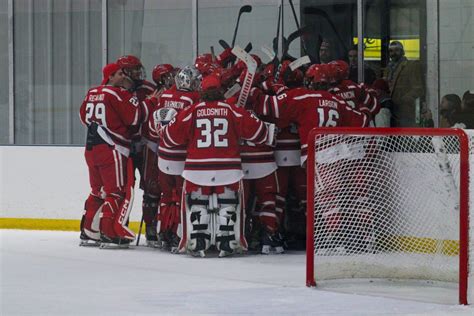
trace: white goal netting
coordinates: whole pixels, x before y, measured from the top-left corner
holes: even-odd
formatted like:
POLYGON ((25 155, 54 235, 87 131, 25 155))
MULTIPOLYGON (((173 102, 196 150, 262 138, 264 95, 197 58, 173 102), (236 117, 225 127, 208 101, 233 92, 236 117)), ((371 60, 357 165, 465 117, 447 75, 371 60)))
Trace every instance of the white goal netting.
POLYGON ((467 282, 467 276, 462 274, 467 270, 467 250, 469 237, 461 238, 462 233, 468 234, 469 220, 467 216, 469 192, 474 192, 474 185, 468 183, 468 168, 461 163, 467 156, 471 167, 471 179, 474 179, 474 132, 467 132, 470 149, 463 153, 462 132, 451 130, 406 130, 400 135, 388 129, 382 133, 379 128, 379 135, 368 135, 357 133, 323 130, 314 136, 314 160, 308 160, 314 167, 314 173, 308 177, 315 182, 307 184, 312 188, 314 199, 312 215, 308 212, 309 225, 313 227, 312 245, 313 269, 316 280, 351 278, 379 278, 414 279, 453 282, 467 282))

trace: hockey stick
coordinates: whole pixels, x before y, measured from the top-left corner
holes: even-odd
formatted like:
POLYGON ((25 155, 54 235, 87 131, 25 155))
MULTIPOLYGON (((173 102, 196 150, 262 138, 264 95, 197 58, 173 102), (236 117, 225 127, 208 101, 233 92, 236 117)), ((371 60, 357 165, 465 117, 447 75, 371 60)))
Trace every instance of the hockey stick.
POLYGON ((272 60, 274 59, 276 55, 275 55, 274 51, 272 51, 270 47, 265 45, 261 47, 261 51, 265 54, 270 58, 270 61, 274 61, 272 60))
POLYGON ((309 56, 307 55, 306 55, 295 60, 289 64, 289 68, 293 71, 307 64, 311 63, 311 60, 309 56))
POLYGON ((233 37, 231 47, 234 47, 236 39, 236 37, 239 25, 241 15, 245 12, 246 13, 250 13, 252 10, 252 6, 250 5, 245 5, 241 7, 238 14, 237 22, 235 28, 233 37))
POLYGON ((216 60, 216 57, 214 49, 214 46, 210 46, 210 48, 212 59, 213 64, 216 60))
POLYGON ((253 47, 251 42, 250 42, 245 46, 244 50, 248 53, 251 51, 253 47))
POLYGON ((291 72, 307 64, 311 63, 311 58, 307 55, 302 57, 301 57, 292 61, 289 65, 289 66, 282 75, 281 72, 281 68, 277 73, 276 77, 275 75, 275 80, 278 81, 278 78, 282 78, 285 83, 291 74, 291 72))
MULTIPOLYGON (((293 2, 294 1, 290 0, 289 1, 292 11, 295 21, 295 23, 297 27, 298 31, 300 29, 300 25, 297 17, 293 2)), ((302 42, 303 53, 306 55, 307 55, 307 51, 306 46, 304 39, 305 38, 301 38, 302 42)))
POLYGON ((274 59, 270 62, 274 65, 273 70, 273 75, 275 76, 279 63, 280 65, 280 61, 279 59, 282 55, 280 49, 279 51, 280 45, 280 24, 282 12, 282 9, 281 4, 279 7, 277 25, 277 29, 276 36, 273 40, 272 44, 275 55, 274 59))
POLYGON ((320 16, 326 20, 333 31, 337 37, 340 44, 341 44, 345 51, 345 55, 347 55, 348 49, 333 21, 329 18, 328 14, 324 11, 323 10, 312 7, 306 7, 304 10, 304 14, 315 15, 320 16))
POLYGON ((139 227, 137 239, 136 246, 140 245, 139 244, 142 230, 142 227, 144 220, 143 214, 142 216, 139 227))
POLYGON ((225 92, 224 97, 226 99, 228 99, 234 95, 241 90, 241 85, 240 87, 239 83, 236 83, 225 92))
MULTIPOLYGON (((289 52, 288 51, 291 43, 296 39, 302 37, 311 31, 313 27, 313 25, 309 25, 297 30, 289 35, 283 47, 284 48, 283 55, 283 59, 287 59, 294 60, 297 59, 287 53, 289 52)), ((309 54, 305 54, 310 58, 312 63, 316 62, 316 58, 309 54)))
POLYGON ((247 67, 247 72, 244 79, 238 100, 237 105, 242 107, 245 106, 246 102, 252 86, 253 80, 256 70, 257 66, 256 62, 251 55, 244 50, 238 46, 237 46, 232 49, 232 53, 239 59, 243 61, 247 67))
POLYGON ((230 46, 225 40, 221 39, 218 41, 219 43, 222 47, 222 48, 226 49, 230 48, 230 46))

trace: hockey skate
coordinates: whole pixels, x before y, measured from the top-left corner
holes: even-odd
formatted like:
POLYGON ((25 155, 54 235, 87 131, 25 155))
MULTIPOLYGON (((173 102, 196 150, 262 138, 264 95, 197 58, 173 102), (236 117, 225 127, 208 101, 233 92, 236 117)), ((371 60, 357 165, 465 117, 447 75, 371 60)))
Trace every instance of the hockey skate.
POLYGON ((168 233, 163 231, 158 234, 158 238, 159 248, 163 250, 170 250, 168 238, 167 234, 168 233))
MULTIPOLYGON (((130 238, 122 238, 114 231, 113 227, 113 223, 111 219, 104 216, 101 221, 100 228, 100 244, 99 249, 124 249, 129 248, 130 243, 134 240, 130 238)), ((125 236, 127 235, 122 235, 125 236)))
POLYGON ((179 252, 179 247, 178 249, 180 242, 180 238, 174 233, 170 231, 168 235, 168 246, 171 253, 175 254, 179 252))
POLYGON ((85 233, 81 231, 80 237, 80 241, 79 246, 88 247, 99 247, 100 245, 100 240, 96 240, 88 237, 85 233))
POLYGON ((218 257, 221 258, 231 256, 236 252, 233 251, 235 250, 230 247, 229 242, 221 242, 220 245, 219 253, 218 257))
POLYGON ((280 233, 276 233, 272 234, 268 232, 263 232, 262 239, 262 246, 261 253, 267 255, 271 253, 280 254, 284 253, 283 241, 283 237, 280 233))
POLYGON ((206 245, 206 240, 203 238, 196 238, 191 240, 188 244, 187 252, 191 255, 195 257, 199 257, 204 258, 206 255, 205 251, 207 246, 206 245))
POLYGON ((146 225, 145 230, 146 246, 152 248, 161 248, 162 244, 161 243, 158 239, 158 235, 156 229, 156 225, 152 225, 154 224, 150 225, 146 225))
POLYGON ((262 230, 261 226, 257 223, 252 223, 252 224, 246 236, 246 238, 248 241, 248 250, 251 252, 259 252, 261 248, 261 238, 262 230))
POLYGON ((119 238, 117 237, 110 238, 103 235, 101 235, 101 239, 99 248, 102 249, 128 249, 130 245, 131 241, 130 239, 119 238))

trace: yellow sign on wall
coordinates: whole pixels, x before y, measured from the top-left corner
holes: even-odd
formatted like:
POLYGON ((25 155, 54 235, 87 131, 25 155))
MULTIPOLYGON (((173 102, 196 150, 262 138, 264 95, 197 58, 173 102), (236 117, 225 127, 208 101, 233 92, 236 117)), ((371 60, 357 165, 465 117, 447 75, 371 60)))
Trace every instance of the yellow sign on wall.
MULTIPOLYGON (((381 39, 364 38, 364 60, 381 60, 381 47, 382 42, 381 39)), ((396 40, 401 42, 404 47, 406 57, 411 60, 420 60, 420 39, 406 39, 404 40, 396 40)), ((358 38, 353 38, 354 45, 358 44, 358 38)), ((393 42, 393 40, 389 42, 393 42)))

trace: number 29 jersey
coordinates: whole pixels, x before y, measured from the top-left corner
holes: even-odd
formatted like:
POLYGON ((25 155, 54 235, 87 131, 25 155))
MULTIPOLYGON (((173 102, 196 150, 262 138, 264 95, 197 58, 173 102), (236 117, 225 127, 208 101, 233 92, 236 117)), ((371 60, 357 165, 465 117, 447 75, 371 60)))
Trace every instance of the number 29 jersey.
POLYGON ((143 120, 146 112, 136 97, 126 90, 118 87, 108 86, 99 86, 89 90, 80 108, 80 119, 84 125, 89 126, 93 123, 98 124, 98 133, 102 139, 110 145, 114 146, 119 152, 126 156, 129 155, 132 133, 131 127, 139 125, 143 120))
POLYGON ((187 155, 182 177, 195 184, 205 186, 216 186, 237 183, 243 176, 239 146, 241 138, 257 144, 262 144, 267 140, 268 130, 265 123, 244 109, 224 102, 215 101, 211 102, 202 102, 180 112, 176 118, 160 131, 162 140, 168 147, 175 147, 183 144, 187 144, 187 155))

